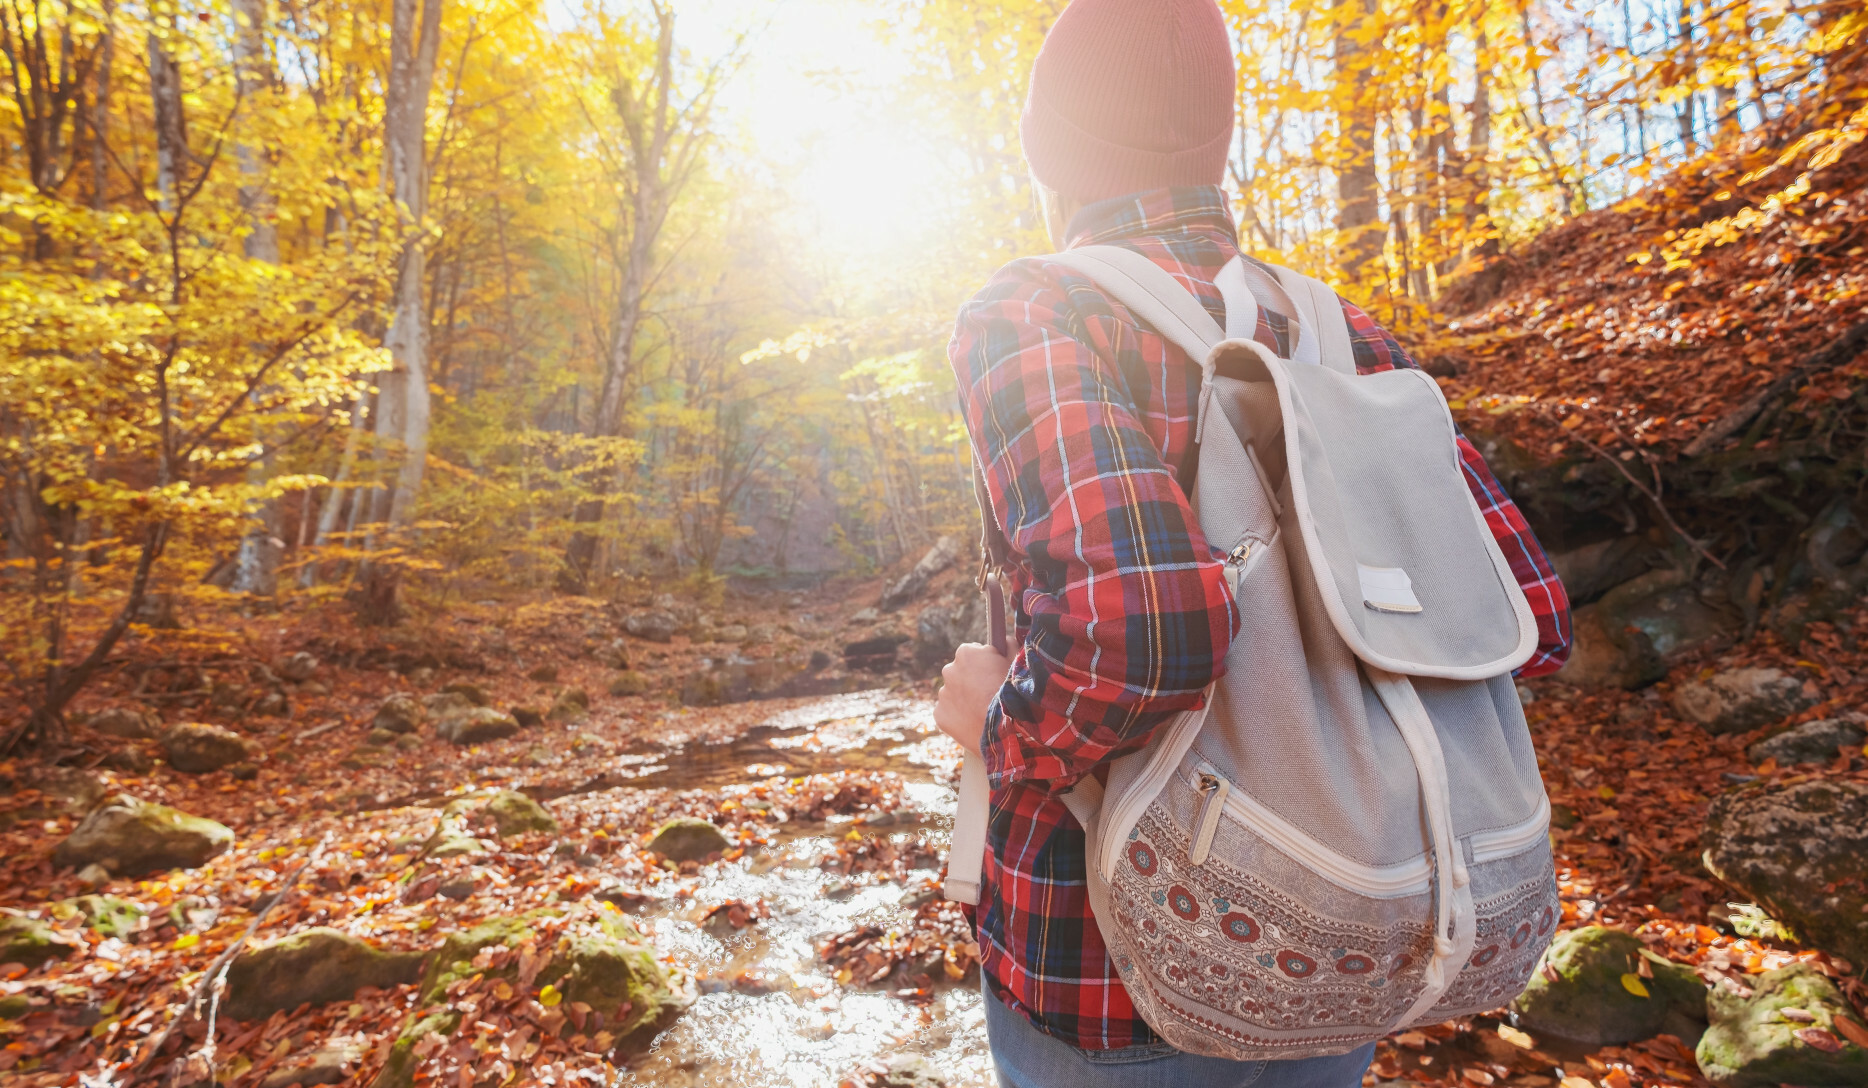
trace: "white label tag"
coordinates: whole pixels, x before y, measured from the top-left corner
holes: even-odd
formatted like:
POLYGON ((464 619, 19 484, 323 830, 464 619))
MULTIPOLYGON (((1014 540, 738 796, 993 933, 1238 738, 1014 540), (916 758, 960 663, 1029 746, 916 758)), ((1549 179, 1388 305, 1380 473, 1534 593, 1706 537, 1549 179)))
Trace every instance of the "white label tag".
POLYGON ((1363 598, 1366 606, 1376 611, 1398 613, 1419 613, 1423 608, 1411 588, 1411 581, 1404 569, 1398 568, 1373 567, 1357 563, 1363 598))

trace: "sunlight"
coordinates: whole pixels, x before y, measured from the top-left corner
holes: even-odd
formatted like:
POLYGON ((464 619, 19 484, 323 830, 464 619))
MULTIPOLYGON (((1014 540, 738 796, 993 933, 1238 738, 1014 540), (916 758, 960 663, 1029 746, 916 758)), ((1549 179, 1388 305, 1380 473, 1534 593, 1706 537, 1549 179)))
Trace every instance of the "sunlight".
POLYGON ((851 0, 783 0, 749 17, 746 5, 710 0, 683 10, 687 41, 697 56, 718 55, 742 28, 753 27, 748 59, 721 96, 728 130, 756 167, 763 167, 793 198, 798 230, 834 254, 848 258, 881 258, 913 241, 926 207, 940 199, 941 158, 926 129, 896 100, 893 88, 912 58, 877 34, 880 6, 851 0))

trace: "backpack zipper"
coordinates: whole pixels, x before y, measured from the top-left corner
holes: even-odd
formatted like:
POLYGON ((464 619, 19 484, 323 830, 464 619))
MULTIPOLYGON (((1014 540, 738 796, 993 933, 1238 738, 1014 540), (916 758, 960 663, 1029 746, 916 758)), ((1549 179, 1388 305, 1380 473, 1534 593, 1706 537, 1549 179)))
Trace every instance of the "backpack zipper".
POLYGON ((1230 783, 1215 773, 1200 773, 1196 787, 1204 796, 1196 823, 1196 832, 1189 856, 1190 863, 1195 866, 1203 864, 1209 855, 1226 798, 1230 791, 1230 783))

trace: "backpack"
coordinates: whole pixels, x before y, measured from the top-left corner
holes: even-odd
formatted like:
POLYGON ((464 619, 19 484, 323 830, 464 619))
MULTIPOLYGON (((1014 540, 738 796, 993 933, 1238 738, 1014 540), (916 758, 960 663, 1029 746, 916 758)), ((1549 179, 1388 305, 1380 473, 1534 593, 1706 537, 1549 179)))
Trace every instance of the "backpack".
MULTIPOLYGON (((1088 776, 1062 797, 1087 834, 1088 895, 1102 936, 1134 1005, 1154 1031, 1181 1051, 1242 1061, 1341 1054, 1403 1027, 1501 1007, 1521 991, 1559 920, 1546 797, 1512 672, 1535 652, 1533 613, 1465 482, 1451 414, 1435 380, 1413 368, 1359 376, 1337 295, 1315 279, 1232 260, 1217 279, 1227 307, 1224 330, 1173 277, 1140 254, 1116 247, 1084 247, 1049 257, 1091 280, 1203 365, 1191 504, 1209 544, 1222 550, 1241 625, 1202 707, 1164 722, 1146 748, 1109 763, 1106 784, 1088 776), (1253 340, 1260 301, 1290 316, 1294 358, 1285 361, 1253 340)), ((950 892, 976 899, 985 823, 984 776, 975 756, 964 773, 950 866, 950 892)))

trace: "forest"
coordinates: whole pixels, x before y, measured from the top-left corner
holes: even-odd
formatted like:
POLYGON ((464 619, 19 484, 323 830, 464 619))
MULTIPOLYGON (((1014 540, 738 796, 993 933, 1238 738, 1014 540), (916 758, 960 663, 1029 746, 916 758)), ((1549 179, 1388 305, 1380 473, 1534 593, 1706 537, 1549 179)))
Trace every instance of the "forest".
MULTIPOLYGON (((961 750, 933 727, 934 679, 960 643, 984 639, 973 468, 947 348, 957 310, 1006 261, 1050 252, 1017 127, 1033 59, 1064 0, 0 0, 0 1085, 562 1085, 961 1088, 991 1085, 972 921, 939 893, 961 750)), ((1518 685, 1548 794, 1562 912, 1554 945, 1510 1007, 1389 1035, 1362 1083, 1410 1088, 1808 1088, 1868 1084, 1868 5, 1841 0, 1220 0, 1239 68, 1226 191, 1244 253, 1320 277, 1387 327, 1424 367, 1551 554, 1574 608, 1575 650, 1562 672, 1518 685)))

